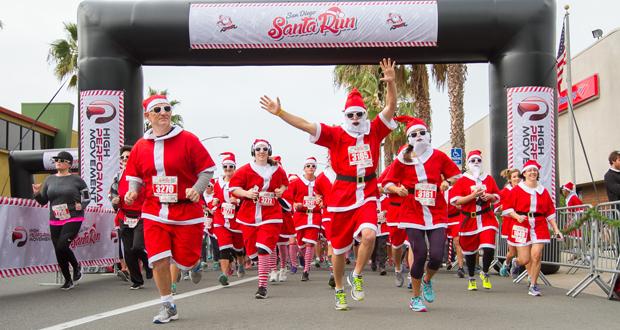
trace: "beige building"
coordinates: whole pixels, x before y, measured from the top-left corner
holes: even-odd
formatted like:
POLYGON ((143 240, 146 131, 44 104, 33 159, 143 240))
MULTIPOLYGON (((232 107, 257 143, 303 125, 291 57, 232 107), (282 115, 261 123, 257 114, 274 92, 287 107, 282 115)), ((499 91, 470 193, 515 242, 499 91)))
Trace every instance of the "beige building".
MULTIPOLYGON (((590 47, 573 56, 572 63, 572 80, 573 86, 577 85, 577 93, 579 98, 588 84, 592 85, 594 80, 598 82, 598 93, 585 95, 590 97, 583 101, 576 101, 574 114, 581 134, 599 194, 598 199, 592 187, 589 173, 577 133, 575 131, 575 162, 576 182, 578 191, 585 203, 594 203, 607 201, 605 189, 602 183, 603 177, 609 166, 607 158, 612 150, 620 150, 620 106, 618 101, 613 97, 620 96, 620 28, 593 43, 590 47)), ((557 162, 559 170, 558 177, 560 185, 571 180, 569 141, 570 117, 567 110, 559 113, 557 134, 558 142, 558 158, 557 162)), ((466 141, 466 150, 479 149, 485 151, 485 166, 489 170, 491 157, 489 119, 488 115, 466 129, 465 135, 466 141)), ((446 142, 439 149, 449 154, 450 143, 446 142)))

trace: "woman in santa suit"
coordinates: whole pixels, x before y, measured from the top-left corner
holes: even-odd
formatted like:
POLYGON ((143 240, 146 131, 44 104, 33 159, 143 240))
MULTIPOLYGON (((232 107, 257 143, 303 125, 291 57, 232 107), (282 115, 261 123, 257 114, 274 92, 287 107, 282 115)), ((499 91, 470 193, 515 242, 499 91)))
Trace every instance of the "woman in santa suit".
POLYGON ((498 230, 498 223, 493 211, 493 204, 500 201, 499 190, 494 178, 483 171, 482 162, 482 156, 480 150, 473 150, 467 156, 467 166, 468 170, 456 183, 450 191, 450 203, 461 207, 462 221, 459 231, 459 242, 466 260, 469 275, 468 290, 473 291, 477 290, 477 286, 474 273, 479 250, 483 250, 482 269, 480 276, 484 289, 491 289, 492 287, 488 273, 491 264, 494 258, 496 243, 496 234, 498 230))
POLYGON ((413 117, 405 116, 394 118, 398 121, 406 123, 406 130, 409 147, 400 152, 385 180, 385 189, 404 198, 400 208, 399 217, 399 227, 406 229, 409 242, 413 249, 414 260, 411 270, 413 294, 409 306, 414 312, 423 312, 428 311, 422 299, 421 290, 426 301, 432 303, 435 299, 435 293, 432 287, 431 279, 441 265, 446 237, 447 219, 447 205, 441 192, 446 190, 460 176, 461 172, 451 159, 442 152, 431 147, 430 133, 425 123, 421 120, 413 117), (428 264, 425 268, 428 255, 428 264), (429 243, 427 247, 426 238, 429 243))
POLYGON ((241 229, 235 218, 240 204, 240 200, 231 194, 229 186, 236 169, 236 159, 234 154, 229 152, 225 152, 220 154, 223 158, 221 163, 224 174, 215 180, 214 187, 214 197, 212 202, 215 207, 213 218, 213 234, 217 238, 220 254, 219 263, 222 272, 217 280, 224 286, 229 285, 228 276, 232 273, 231 266, 232 261, 237 257, 239 269, 239 275, 242 276, 245 271, 243 268, 243 239, 241 229))
MULTIPOLYGON (((505 186, 500 192, 500 197, 501 203, 497 204, 495 212, 501 214, 503 208, 502 204, 508 200, 509 195, 513 188, 521 182, 520 170, 515 168, 510 169, 506 169, 500 174, 505 178, 507 182, 505 186)), ((500 276, 504 276, 506 277, 512 272, 515 279, 518 275, 518 269, 511 269, 512 259, 517 255, 517 251, 515 246, 508 244, 508 250, 505 261, 500 269, 500 276)), ((502 219, 501 231, 500 233, 502 238, 507 239, 512 228, 513 219, 509 216, 503 216, 502 219)))
POLYGON ((252 145, 251 154, 254 160, 238 169, 232 177, 229 184, 229 190, 237 197, 242 199, 242 203, 237 215, 237 221, 241 226, 246 252, 252 259, 258 257, 258 289, 255 296, 258 300, 267 298, 267 286, 269 270, 275 267, 276 260, 275 255, 275 250, 283 221, 282 208, 278 200, 286 190, 288 181, 285 171, 268 157, 272 154, 272 148, 268 140, 256 139, 252 145))
POLYGON ((555 206, 550 194, 538 181, 541 166, 535 160, 528 160, 520 171, 525 180, 513 188, 506 203, 503 203, 504 210, 502 214, 510 216, 514 219, 512 229, 508 238, 508 244, 516 246, 517 250, 517 258, 513 258, 512 267, 525 266, 531 279, 531 283, 528 290, 528 294, 534 296, 541 296, 541 292, 538 287, 537 282, 540 273, 541 261, 544 245, 550 242, 550 233, 547 224, 551 224, 554 231, 559 237, 559 239, 563 239, 563 235, 559 230, 555 221, 555 206))

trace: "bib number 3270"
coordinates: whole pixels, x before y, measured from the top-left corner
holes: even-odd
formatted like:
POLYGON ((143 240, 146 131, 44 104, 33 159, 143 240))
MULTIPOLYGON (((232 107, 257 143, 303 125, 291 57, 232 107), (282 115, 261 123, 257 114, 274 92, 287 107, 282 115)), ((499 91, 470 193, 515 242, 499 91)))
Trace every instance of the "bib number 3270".
POLYGON ((178 178, 175 176, 157 176, 153 178, 153 190, 154 196, 158 197, 161 203, 174 203, 178 202, 178 178))

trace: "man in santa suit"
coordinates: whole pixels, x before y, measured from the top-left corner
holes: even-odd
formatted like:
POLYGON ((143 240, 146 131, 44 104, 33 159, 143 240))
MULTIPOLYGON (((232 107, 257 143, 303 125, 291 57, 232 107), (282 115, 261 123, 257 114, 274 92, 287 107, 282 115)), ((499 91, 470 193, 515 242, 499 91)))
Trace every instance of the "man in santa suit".
POLYGON ((257 139, 252 143, 251 154, 254 160, 238 169, 230 180, 229 189, 235 196, 242 199, 242 203, 237 215, 237 222, 240 223, 247 255, 253 259, 258 257, 258 289, 255 295, 257 299, 267 299, 267 286, 269 270, 275 268, 276 262, 275 250, 283 222, 282 207, 279 201, 289 184, 286 173, 274 160, 268 157, 272 155, 272 145, 265 139, 257 139))
POLYGON ((321 223, 321 211, 319 205, 319 200, 315 192, 315 182, 316 178, 315 173, 317 164, 317 160, 313 157, 308 157, 304 163, 304 174, 290 184, 289 189, 293 199, 293 205, 294 213, 293 218, 297 235, 297 244, 303 252, 304 258, 304 268, 301 279, 303 281, 308 281, 310 268, 314 255, 314 247, 318 242, 321 223))
POLYGON ((467 166, 468 170, 455 184, 449 192, 450 204, 461 207, 462 218, 459 233, 460 237, 459 242, 467 264, 469 277, 468 286, 469 291, 477 290, 477 285, 474 276, 475 267, 479 249, 483 249, 483 261, 480 276, 484 289, 491 289, 492 285, 488 275, 489 268, 494 258, 496 235, 499 226, 493 211, 493 203, 500 202, 499 190, 494 178, 483 171, 481 151, 473 150, 467 156, 467 166))
MULTIPOLYGON (((561 193, 565 198, 566 206, 570 208, 566 211, 570 212, 567 224, 565 225, 570 226, 588 209, 584 208, 576 207, 584 204, 582 200, 577 196, 574 183, 569 181, 561 187, 561 193)), ((581 230, 576 230, 572 232, 571 231, 570 236, 573 237, 581 238, 582 236, 581 230)))
POLYGON ((327 160, 327 166, 317 177, 315 184, 315 192, 319 198, 322 215, 321 229, 327 241, 327 256, 329 261, 330 273, 330 277, 328 281, 328 285, 333 288, 335 287, 335 281, 333 273, 333 266, 331 260, 332 260, 333 250, 331 242, 331 226, 332 214, 326 209, 325 201, 330 199, 331 191, 336 178, 336 174, 331 166, 330 158, 328 153, 327 160))
POLYGON ((343 110, 345 124, 338 126, 311 123, 300 117, 286 112, 281 108, 279 99, 273 100, 266 96, 262 97, 260 101, 262 108, 279 117, 287 123, 309 134, 311 142, 329 148, 333 169, 337 175, 330 198, 327 202, 328 211, 332 212, 332 245, 334 254, 332 258, 336 285, 336 310, 348 310, 344 290, 343 281, 345 258, 345 253, 350 250, 356 237, 362 237, 355 268, 347 279, 352 288, 351 293, 353 299, 359 301, 364 299, 363 281, 361 273, 371 255, 376 236, 377 226, 376 200, 378 196, 376 174, 381 142, 398 125, 393 121, 397 98, 394 67, 395 63, 389 59, 384 59, 379 63, 383 73, 381 80, 386 83, 386 107, 372 121, 368 120, 368 113, 361 95, 355 88, 350 92, 343 110))
POLYGON ((171 285, 170 262, 174 263, 182 270, 191 270, 190 276, 195 284, 201 280, 200 262, 202 238, 205 218, 203 209, 199 202, 204 191, 215 170, 215 165, 208 152, 196 136, 171 123, 172 107, 164 95, 154 95, 143 101, 144 115, 153 127, 135 144, 125 169, 129 190, 124 199, 129 206, 136 200, 139 194, 145 194, 146 198, 142 208, 142 217, 144 221, 144 236, 149 262, 153 267, 154 277, 163 305, 159 314, 154 317, 153 323, 166 323, 179 317, 171 293, 171 285))

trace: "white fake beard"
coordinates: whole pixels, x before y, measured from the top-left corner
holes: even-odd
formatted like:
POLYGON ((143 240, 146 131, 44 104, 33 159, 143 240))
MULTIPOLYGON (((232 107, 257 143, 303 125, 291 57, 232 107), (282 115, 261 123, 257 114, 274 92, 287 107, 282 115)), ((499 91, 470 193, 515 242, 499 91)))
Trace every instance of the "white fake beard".
POLYGON ((354 133, 360 134, 364 134, 368 132, 369 125, 369 121, 367 119, 366 120, 367 116, 366 113, 360 120, 358 125, 353 125, 353 121, 351 119, 345 118, 345 126, 347 131, 354 133))
POLYGON ((427 132, 427 134, 423 136, 421 141, 417 141, 417 136, 416 138, 408 137, 408 143, 413 146, 413 150, 417 156, 424 154, 431 146, 430 140, 430 136, 427 132))
POLYGON ((476 164, 468 163, 468 169, 474 178, 478 178, 482 175, 483 171, 483 169, 482 164, 476 164))

